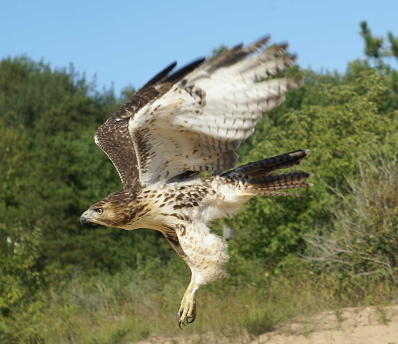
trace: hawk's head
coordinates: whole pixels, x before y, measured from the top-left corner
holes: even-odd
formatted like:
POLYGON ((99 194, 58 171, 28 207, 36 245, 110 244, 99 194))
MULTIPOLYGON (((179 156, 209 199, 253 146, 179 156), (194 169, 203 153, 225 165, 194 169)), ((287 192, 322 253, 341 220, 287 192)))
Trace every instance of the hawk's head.
POLYGON ((134 205, 135 201, 135 194, 124 190, 122 191, 117 191, 109 195, 102 200, 90 206, 88 210, 83 213, 80 219, 81 224, 92 223, 98 224, 110 227, 122 227, 132 221, 134 217, 135 209, 134 205))

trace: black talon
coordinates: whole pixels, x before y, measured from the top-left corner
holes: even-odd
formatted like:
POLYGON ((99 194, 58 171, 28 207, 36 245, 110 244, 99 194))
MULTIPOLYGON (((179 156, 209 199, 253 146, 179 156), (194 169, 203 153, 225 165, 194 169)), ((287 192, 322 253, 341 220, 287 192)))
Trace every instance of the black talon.
POLYGON ((179 326, 180 330, 184 330, 183 329, 181 326, 181 325, 186 326, 185 323, 180 320, 181 321, 178 321, 179 326))
POLYGON ((190 324, 194 322, 196 318, 196 314, 193 315, 188 317, 187 318, 187 323, 190 324))
POLYGON ((176 319, 178 323, 178 325, 181 331, 182 330, 184 329, 181 326, 181 325, 186 326, 184 322, 182 320, 181 322, 180 316, 182 315, 183 311, 183 310, 181 311, 177 314, 176 319))

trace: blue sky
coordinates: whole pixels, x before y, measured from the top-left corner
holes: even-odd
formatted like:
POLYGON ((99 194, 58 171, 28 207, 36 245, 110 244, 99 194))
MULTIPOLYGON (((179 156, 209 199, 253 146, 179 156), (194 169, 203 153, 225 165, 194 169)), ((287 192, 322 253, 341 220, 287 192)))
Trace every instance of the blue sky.
POLYGON ((348 61, 363 56, 363 43, 359 33, 359 21, 366 20, 375 35, 384 35, 389 30, 398 36, 398 0, 281 0, 277 1, 261 0, 212 0, 183 1, 177 0, 123 0, 119 1, 85 0, 3 0, 0 9, 0 58, 25 54, 35 60, 43 60, 53 67, 66 67, 72 62, 77 72, 85 73, 89 81, 96 77, 98 89, 114 87, 116 94, 123 88, 129 85, 139 88, 151 77, 172 61, 177 60, 180 66, 198 57, 209 55, 212 49, 223 43, 230 46, 243 42, 249 43, 266 34, 271 34, 273 42, 289 42, 290 51, 298 54, 298 64, 319 71, 323 69, 344 71, 348 61))

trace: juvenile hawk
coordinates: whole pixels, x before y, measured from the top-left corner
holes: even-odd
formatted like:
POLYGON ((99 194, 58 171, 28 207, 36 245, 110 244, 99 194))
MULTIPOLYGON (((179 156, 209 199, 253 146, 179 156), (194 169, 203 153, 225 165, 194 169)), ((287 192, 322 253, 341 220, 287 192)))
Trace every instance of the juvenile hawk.
POLYGON ((226 252, 227 245, 206 226, 208 222, 237 211, 241 205, 255 195, 267 196, 290 195, 276 190, 310 186, 304 181, 311 173, 298 171, 279 175, 276 170, 297 165, 309 154, 309 150, 300 150, 244 165, 232 170, 236 165, 238 156, 235 152, 241 141, 251 135, 257 122, 261 119, 263 113, 272 109, 284 101, 286 91, 299 87, 301 83, 290 79, 272 77, 294 63, 295 57, 286 53, 286 45, 275 45, 263 48, 270 38, 266 37, 247 47, 240 45, 208 61, 198 60, 171 74, 175 62, 149 81, 98 129, 95 135, 95 142, 108 156, 117 170, 123 183, 123 190, 114 192, 90 207, 81 217, 81 224, 89 222, 130 230, 141 228, 150 228, 160 231, 192 271, 191 281, 183 297, 177 317, 180 326, 194 321, 196 316, 196 294, 200 286, 208 282, 228 276, 222 267, 229 257, 226 252), (200 171, 212 172, 212 176, 205 180, 200 180, 200 171))

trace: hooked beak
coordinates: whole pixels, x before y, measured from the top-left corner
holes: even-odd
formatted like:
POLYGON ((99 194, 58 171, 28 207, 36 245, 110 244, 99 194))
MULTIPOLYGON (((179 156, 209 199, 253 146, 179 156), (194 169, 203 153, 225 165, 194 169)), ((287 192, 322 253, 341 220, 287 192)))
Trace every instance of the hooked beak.
POLYGON ((87 211, 81 215, 80 220, 81 225, 83 226, 88 223, 90 222, 90 218, 86 215, 89 215, 86 213, 88 213, 87 211))

